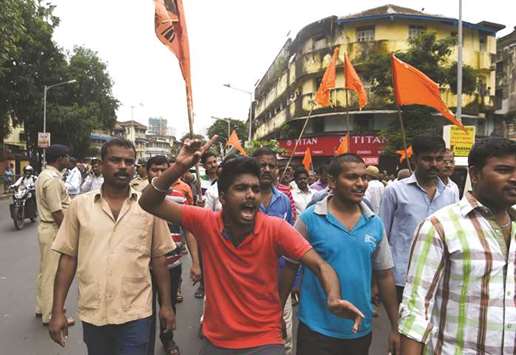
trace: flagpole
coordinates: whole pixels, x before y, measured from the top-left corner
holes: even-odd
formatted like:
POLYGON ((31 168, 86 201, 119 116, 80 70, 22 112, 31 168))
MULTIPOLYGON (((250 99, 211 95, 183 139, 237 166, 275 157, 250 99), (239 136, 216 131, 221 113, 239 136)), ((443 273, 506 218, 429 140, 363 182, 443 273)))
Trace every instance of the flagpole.
POLYGON ((408 151, 406 137, 405 129, 400 106, 398 106, 398 115, 400 123, 403 145, 405 153, 405 157, 409 171, 412 175, 412 170, 409 157, 408 155, 408 151))
MULTIPOLYGON (((191 139, 195 138, 194 137, 193 124, 193 113, 191 93, 188 87, 188 85, 185 85, 186 90, 187 106, 188 117, 189 131, 191 139)), ((200 177, 200 173, 198 164, 196 164, 195 167, 196 181, 198 196, 198 200, 202 200, 202 194, 200 177)))
POLYGON ((351 131, 350 113, 349 106, 349 93, 348 89, 345 89, 345 91, 346 115, 347 133, 349 138, 351 139, 351 135, 350 137, 351 131))
MULTIPOLYGON (((290 164, 298 146, 299 142, 303 135, 306 128, 314 107, 314 101, 312 101, 310 109, 307 117, 305 120, 304 124, 297 140, 296 139, 295 145, 289 157, 289 159, 285 167, 281 176, 280 180, 282 180, 290 164)), ((312 169, 313 167, 313 162, 312 164, 312 169)))

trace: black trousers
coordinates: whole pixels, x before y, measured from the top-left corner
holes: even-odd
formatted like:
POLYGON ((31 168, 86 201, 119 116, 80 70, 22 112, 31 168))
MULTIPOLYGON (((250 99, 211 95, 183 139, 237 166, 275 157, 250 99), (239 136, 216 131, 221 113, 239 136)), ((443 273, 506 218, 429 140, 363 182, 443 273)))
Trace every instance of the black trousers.
MULTIPOLYGON (((156 330, 156 321, 158 317, 157 312, 157 302, 156 302, 159 297, 158 289, 155 281, 153 277, 152 281, 153 285, 152 309, 151 324, 150 339, 148 349, 148 355, 154 355, 155 344, 156 330)), ((171 289, 171 302, 174 312, 176 311, 177 295, 178 288, 180 283, 182 271, 182 265, 179 265, 169 270, 171 289)))
POLYGON ((340 339, 326 336, 311 330, 301 322, 299 322, 297 341, 297 355, 367 355, 368 353, 372 338, 372 334, 360 338, 352 339, 340 339))

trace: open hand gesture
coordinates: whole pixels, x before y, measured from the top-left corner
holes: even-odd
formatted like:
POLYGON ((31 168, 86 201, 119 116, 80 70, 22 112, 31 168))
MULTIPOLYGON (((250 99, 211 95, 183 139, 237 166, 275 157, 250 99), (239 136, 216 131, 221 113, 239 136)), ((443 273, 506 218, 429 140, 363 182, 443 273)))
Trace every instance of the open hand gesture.
POLYGON ((211 146, 219 137, 215 135, 205 144, 203 146, 201 140, 197 139, 185 139, 182 147, 179 153, 176 158, 176 163, 182 165, 187 168, 189 168, 193 166, 199 161, 201 157, 211 146))

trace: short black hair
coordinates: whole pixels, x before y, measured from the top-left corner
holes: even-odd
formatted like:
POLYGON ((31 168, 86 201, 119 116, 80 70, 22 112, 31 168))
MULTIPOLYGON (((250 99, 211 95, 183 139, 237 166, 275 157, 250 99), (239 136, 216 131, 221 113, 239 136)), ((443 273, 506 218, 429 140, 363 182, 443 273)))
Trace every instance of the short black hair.
POLYGON ((48 163, 52 163, 56 162, 59 158, 69 155, 70 150, 68 146, 59 144, 52 144, 46 151, 46 159, 48 163))
POLYGON ((206 164, 206 161, 211 157, 217 157, 217 153, 216 155, 213 151, 208 151, 203 154, 202 153, 201 160, 200 158, 202 164, 206 164))
POLYGON ((259 178, 260 174, 260 168, 257 162, 253 158, 239 156, 227 158, 221 163, 220 167, 220 171, 217 182, 218 186, 219 192, 226 192, 231 185, 235 180, 237 176, 244 174, 248 174, 253 175, 259 178))
POLYGON ((317 174, 320 175, 326 174, 328 171, 328 165, 326 164, 322 164, 324 165, 320 165, 316 170, 317 174))
POLYGON ((294 171, 294 179, 297 179, 299 175, 304 174, 309 175, 307 170, 303 167, 299 166, 300 167, 296 167, 296 169, 294 171))
POLYGON ((331 160, 328 168, 328 172, 332 177, 337 178, 338 176, 342 171, 342 164, 346 162, 359 163, 365 164, 364 160, 358 155, 353 153, 345 153, 335 157, 331 160))
POLYGON ((101 160, 105 160, 109 148, 113 146, 123 147, 126 148, 131 149, 134 151, 135 157, 136 159, 136 150, 134 144, 129 140, 124 138, 116 137, 106 142, 102 145, 101 152, 101 160))
POLYGON ((492 157, 500 157, 510 155, 516 156, 516 142, 504 138, 498 137, 491 137, 482 140, 474 144, 472 148, 469 153, 468 160, 468 166, 474 166, 479 169, 482 169, 485 165, 488 159, 492 157))
POLYGON ((263 156, 273 156, 275 159, 276 161, 276 154, 271 148, 267 147, 262 147, 260 148, 259 148, 254 152, 252 156, 253 158, 257 158, 263 156))
POLYGON ((419 155, 425 153, 429 153, 445 151, 446 147, 445 143, 442 137, 436 136, 421 135, 413 138, 412 143, 412 148, 415 155, 419 155))
POLYGON ((153 165, 165 165, 170 166, 169 161, 167 157, 163 155, 155 155, 157 156, 153 156, 147 160, 145 167, 146 167, 146 171, 148 172, 153 165))

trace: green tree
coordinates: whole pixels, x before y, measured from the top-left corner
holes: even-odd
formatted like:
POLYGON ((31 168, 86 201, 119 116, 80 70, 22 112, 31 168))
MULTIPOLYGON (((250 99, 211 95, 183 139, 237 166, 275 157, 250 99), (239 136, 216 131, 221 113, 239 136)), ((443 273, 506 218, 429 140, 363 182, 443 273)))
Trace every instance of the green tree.
MULTIPOLYGON (((111 93, 112 82, 109 76, 105 65, 94 52, 85 48, 77 47, 68 57, 52 40, 53 31, 60 21, 53 13, 54 7, 36 0, 17 1, 13 0, 0 0, 8 4, 10 24, 23 30, 0 38, 0 45, 7 43, 7 49, 2 49, 0 56, 0 109, 1 127, 5 127, 8 115, 12 117, 15 123, 24 122, 29 157, 35 162, 37 158, 37 133, 43 129, 43 87, 72 79, 78 80, 75 84, 57 87, 49 91, 47 101, 47 129, 52 135, 52 142, 70 145, 75 155, 82 157, 90 153, 89 136, 93 128, 111 128, 115 122, 115 112, 118 102, 111 93), (6 54, 10 60, 1 60, 6 54)), ((4 128, 0 133, 1 140, 9 133, 4 128)), ((2 9, 1 18, 6 16, 2 9)))
MULTIPOLYGON (((449 58, 452 52, 452 47, 456 44, 456 40, 452 37, 437 40, 436 33, 426 32, 409 41, 409 48, 404 52, 397 52, 396 56, 409 64, 414 66, 423 72, 443 88, 450 88, 451 92, 456 93, 456 62, 450 63, 449 58)), ((375 53, 359 60, 360 64, 358 68, 360 75, 370 83, 372 92, 383 100, 382 107, 395 108, 395 104, 392 85, 392 77, 390 53, 385 51, 375 53)), ((435 110, 422 106, 403 106, 403 117, 409 142, 415 136, 421 134, 439 134, 442 126, 448 122, 438 117, 432 118, 435 110)), ((391 122, 388 128, 380 133, 389 141, 386 150, 391 152, 402 148, 402 142, 399 119, 391 122)), ((468 95, 475 92, 477 88, 478 73, 472 68, 468 66, 463 66, 463 92, 468 95)))
POLYGON ((246 125, 243 121, 228 118, 226 119, 217 119, 208 129, 208 136, 211 137, 215 135, 219 135, 219 141, 225 145, 228 139, 228 120, 230 124, 231 133, 235 129, 238 136, 242 143, 243 143, 247 136, 247 130, 246 125))

